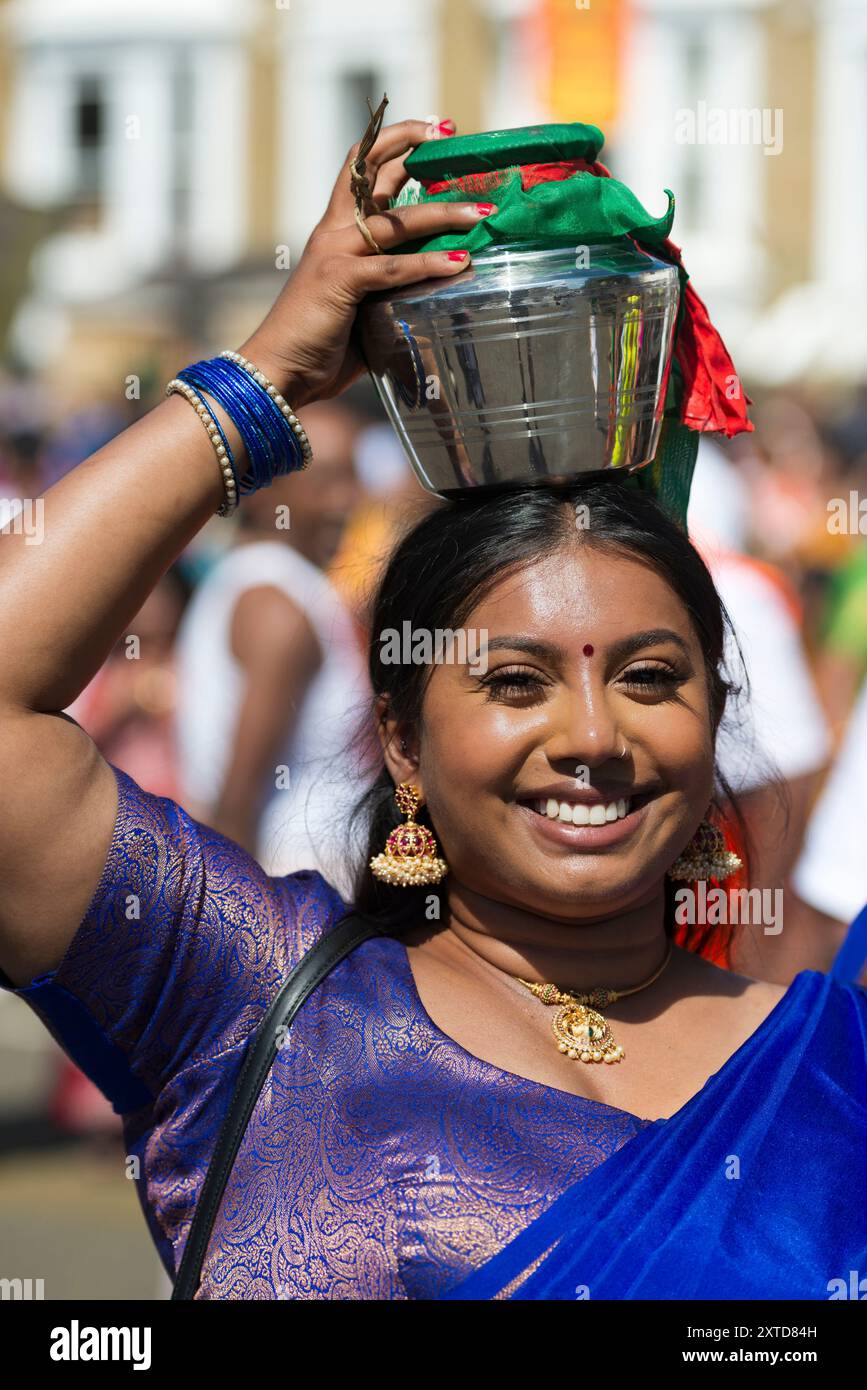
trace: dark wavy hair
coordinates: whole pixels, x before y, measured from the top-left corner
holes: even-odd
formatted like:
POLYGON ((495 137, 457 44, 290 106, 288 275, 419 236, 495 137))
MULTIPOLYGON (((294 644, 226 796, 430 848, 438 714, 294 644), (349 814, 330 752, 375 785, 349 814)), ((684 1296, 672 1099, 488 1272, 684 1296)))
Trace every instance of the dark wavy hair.
MULTIPOLYGON (((596 476, 560 486, 549 485, 464 498, 438 506, 400 538, 381 577, 369 611, 369 672, 375 699, 386 696, 390 715, 410 727, 420 722, 425 690, 433 668, 426 664, 384 662, 380 634, 408 622, 412 631, 460 629, 480 601, 506 576, 555 552, 580 535, 581 543, 639 560, 658 573, 685 604, 706 662, 712 729, 716 732, 733 689, 723 673, 725 639, 732 626, 704 561, 684 533, 653 497, 618 476, 596 476), (586 506, 590 524, 579 532, 576 528, 577 505, 586 506)), ((380 771, 354 808, 349 827, 349 840, 367 847, 355 877, 355 907, 393 932, 423 919, 430 888, 398 888, 379 882, 369 870, 369 858, 382 851, 389 832, 403 821, 394 799, 394 784, 384 764, 376 735, 376 720, 370 720, 364 740, 368 766, 379 764, 380 771)), ((733 821, 745 853, 747 849, 747 831, 734 795, 717 767, 715 804, 720 814, 733 821)), ((725 927, 694 927, 683 944, 696 951, 730 947, 730 934, 725 927)), ((674 933, 674 889, 667 879, 666 930, 674 933)), ((426 807, 416 817, 425 824, 426 807)))

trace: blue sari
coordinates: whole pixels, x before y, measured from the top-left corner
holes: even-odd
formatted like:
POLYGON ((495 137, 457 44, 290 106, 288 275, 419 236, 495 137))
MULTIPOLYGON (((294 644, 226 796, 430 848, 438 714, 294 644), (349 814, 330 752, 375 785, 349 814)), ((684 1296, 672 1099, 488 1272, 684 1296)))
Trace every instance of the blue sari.
POLYGON ((867 992, 853 984, 867 952, 867 908, 853 924, 830 975, 803 970, 758 1029, 692 1099, 673 1116, 653 1122, 581 1180, 571 1185, 546 1211, 491 1259, 443 1296, 453 1300, 696 1299, 796 1299, 867 1298, 867 992))

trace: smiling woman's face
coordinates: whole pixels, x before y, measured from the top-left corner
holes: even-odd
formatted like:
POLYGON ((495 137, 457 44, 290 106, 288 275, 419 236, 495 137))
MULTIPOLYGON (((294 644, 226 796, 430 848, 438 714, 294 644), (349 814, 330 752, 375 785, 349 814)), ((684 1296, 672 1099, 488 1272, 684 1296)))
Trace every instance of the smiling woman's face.
POLYGON ((713 739, 706 672, 701 648, 682 601, 657 573, 636 559, 577 541, 505 578, 481 601, 463 625, 487 637, 487 659, 474 666, 436 665, 425 693, 420 734, 418 779, 451 874, 468 888, 496 900, 556 918, 617 913, 657 894, 664 874, 704 817, 713 789, 713 739))

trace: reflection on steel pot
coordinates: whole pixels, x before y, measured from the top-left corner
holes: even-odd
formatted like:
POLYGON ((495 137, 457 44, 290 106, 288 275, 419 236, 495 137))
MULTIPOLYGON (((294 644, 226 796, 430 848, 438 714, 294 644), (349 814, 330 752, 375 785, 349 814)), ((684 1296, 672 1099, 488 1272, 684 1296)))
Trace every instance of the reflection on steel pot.
POLYGON ((670 366, 679 292, 677 268, 638 250, 627 238, 593 246, 540 249, 538 244, 514 244, 479 253, 466 271, 448 280, 435 279, 369 296, 359 308, 360 343, 367 364, 392 423, 422 484, 431 491, 446 496, 481 486, 525 485, 532 482, 566 480, 588 471, 638 467, 652 460, 658 440, 670 366))

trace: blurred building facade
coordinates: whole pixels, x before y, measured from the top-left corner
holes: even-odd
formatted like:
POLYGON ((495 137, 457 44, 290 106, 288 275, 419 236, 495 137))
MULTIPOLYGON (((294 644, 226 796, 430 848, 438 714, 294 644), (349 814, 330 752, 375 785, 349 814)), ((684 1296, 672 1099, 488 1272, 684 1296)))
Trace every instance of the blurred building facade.
POLYGON ((867 372, 867 333, 852 307, 867 289, 867 181, 863 176, 863 151, 867 137, 867 9, 862 0, 634 0, 623 50, 623 107, 616 127, 617 171, 658 212, 663 185, 678 194, 674 239, 688 249, 687 265, 736 352, 743 371, 771 385, 798 380, 856 381, 867 372))
POLYGON ((377 0, 163 0, 117 5, 115 0, 0 0, 0 193, 33 245, 8 328, 8 347, 27 365, 46 367, 78 346, 161 333, 167 325, 192 337, 247 334, 251 315, 265 309, 324 206, 336 169, 366 123, 366 101, 389 93, 388 119, 453 116, 462 131, 577 118, 600 123, 608 139, 603 157, 656 215, 664 208, 664 187, 678 194, 674 239, 688 248, 687 264, 728 338, 753 372, 791 376, 821 366, 843 377, 867 371, 867 340, 855 321, 841 335, 839 312, 867 280, 867 181, 856 176, 867 137, 867 9, 861 0, 515 0, 377 0))

